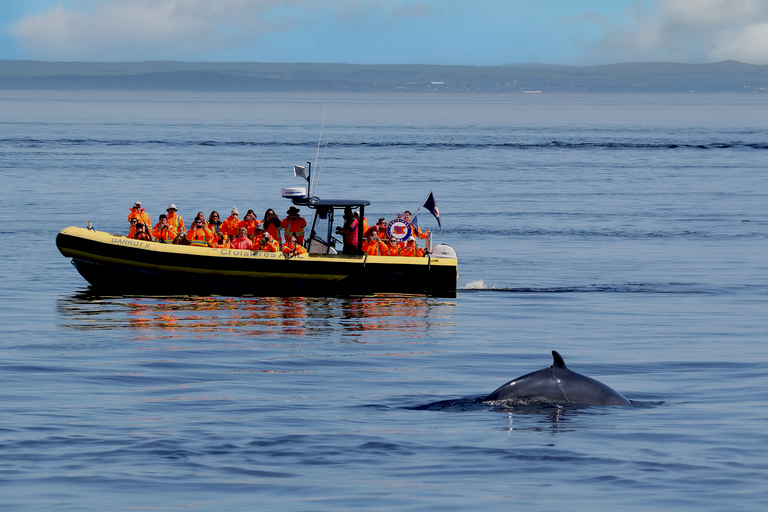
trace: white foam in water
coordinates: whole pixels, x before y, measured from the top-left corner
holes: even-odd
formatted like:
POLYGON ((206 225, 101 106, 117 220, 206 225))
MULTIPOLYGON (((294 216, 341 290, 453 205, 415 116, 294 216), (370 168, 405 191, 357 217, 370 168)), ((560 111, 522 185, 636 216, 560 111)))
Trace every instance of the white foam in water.
POLYGON ((471 290, 475 290, 496 289, 495 285, 491 286, 486 285, 483 280, 477 280, 468 283, 460 289, 471 290))

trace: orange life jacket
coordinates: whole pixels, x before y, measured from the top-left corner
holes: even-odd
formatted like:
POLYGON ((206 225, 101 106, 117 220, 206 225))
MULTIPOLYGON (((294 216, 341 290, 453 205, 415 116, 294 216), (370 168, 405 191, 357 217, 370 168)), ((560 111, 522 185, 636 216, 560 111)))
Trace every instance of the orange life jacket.
POLYGON ((252 241, 248 238, 237 237, 230 242, 230 248, 237 249, 250 249, 252 246, 252 241))
POLYGON ((386 244, 386 248, 389 256, 398 256, 400 251, 400 246, 397 244, 392 245, 388 244, 386 244))
POLYGON ((152 235, 157 241, 161 241, 166 243, 171 242, 174 240, 177 234, 177 230, 173 226, 169 225, 164 226, 163 227, 161 223, 157 223, 152 230, 152 235))
POLYGON ((284 236, 287 242, 289 240, 290 236, 294 236, 304 238, 304 229, 306 226, 306 220, 299 216, 294 220, 289 216, 282 220, 281 225, 284 231, 284 236))
POLYGON ((372 242, 366 241, 363 242, 363 251, 369 255, 380 256, 384 256, 389 255, 389 251, 386 245, 382 242, 378 240, 372 242))
POLYGON ((256 228, 261 227, 261 222, 257 220, 242 220, 238 225, 238 232, 241 227, 246 227, 248 235, 254 235, 256 228))
POLYGON ((137 210, 131 208, 130 212, 128 216, 129 223, 132 218, 136 218, 138 222, 144 224, 147 230, 151 229, 152 224, 149 216, 144 208, 137 210))
POLYGON ((262 224, 265 225, 264 230, 269 233, 272 238, 278 241, 281 237, 282 224, 277 218, 273 218, 273 220, 262 224))
POLYGON ((221 224, 220 228, 221 232, 233 237, 237 236, 239 225, 241 222, 238 218, 237 220, 231 215, 221 224))
POLYGON ((205 247, 210 245, 214 242, 214 237, 210 230, 206 228, 200 227, 196 227, 190 229, 187 233, 187 238, 189 241, 191 246, 205 247))
POLYGON ((151 236, 145 231, 141 231, 143 232, 136 232, 132 238, 137 240, 141 240, 150 241, 152 240, 151 236))
POLYGON ((295 252, 297 254, 303 254, 308 252, 302 245, 296 244, 292 244, 289 242, 283 246, 282 251, 284 253, 290 255, 295 252))
POLYGON ((275 240, 269 240, 271 241, 265 244, 260 242, 257 247, 252 245, 251 250, 271 252, 279 252, 279 243, 275 240))
POLYGON ((186 231, 184 221, 182 217, 176 213, 172 213, 167 214, 167 223, 174 227, 178 233, 186 231))

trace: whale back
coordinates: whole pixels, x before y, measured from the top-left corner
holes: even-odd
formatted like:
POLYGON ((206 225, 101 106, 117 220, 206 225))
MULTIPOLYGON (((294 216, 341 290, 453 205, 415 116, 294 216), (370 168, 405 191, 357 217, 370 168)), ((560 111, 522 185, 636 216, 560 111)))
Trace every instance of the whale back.
POLYGON ((630 401, 622 395, 608 386, 596 380, 572 371, 568 369, 561 355, 557 351, 552 351, 553 359, 553 365, 549 367, 521 376, 506 383, 487 396, 483 401, 515 401, 527 403, 574 404, 595 405, 630 405, 630 401))

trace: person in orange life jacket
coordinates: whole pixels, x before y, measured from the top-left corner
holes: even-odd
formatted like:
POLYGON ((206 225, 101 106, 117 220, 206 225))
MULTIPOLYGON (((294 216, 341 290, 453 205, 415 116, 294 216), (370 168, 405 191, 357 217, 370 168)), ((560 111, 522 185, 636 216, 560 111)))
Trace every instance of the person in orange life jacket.
MULTIPOLYGON (((232 208, 229 218, 228 216, 219 226, 220 231, 232 237, 237 237, 240 222, 239 213, 237 208, 232 208)), ((209 227, 213 232, 213 229, 210 225, 209 227)))
POLYGON ((291 206, 287 212, 288 216, 282 220, 281 225, 284 231, 285 242, 288 242, 291 236, 295 236, 299 244, 302 245, 304 240, 304 229, 306 226, 306 220, 299 215, 300 210, 294 206, 291 206))
POLYGON ((405 246, 399 250, 399 256, 410 257, 424 257, 424 251, 416 243, 415 236, 410 236, 407 241, 405 246))
POLYGON ((190 245, 189 241, 186 237, 186 232, 179 232, 175 238, 172 243, 178 245, 190 245))
POLYGON ((224 247, 228 240, 237 235, 237 231, 232 235, 223 228, 223 224, 217 211, 212 211, 209 216, 206 226, 214 236, 215 240, 215 244, 214 247, 224 247))
POLYGON ((361 221, 359 210, 355 210, 354 212, 355 218, 359 221, 357 222, 362 222, 363 228, 363 236, 366 236, 366 234, 369 230, 369 226, 367 220, 368 219, 364 217, 361 221))
POLYGON ((375 235, 374 233, 369 233, 371 234, 366 234, 361 246, 361 250, 365 253, 366 253, 371 243, 372 239, 375 235))
POLYGON ((423 231, 416 225, 412 222, 411 215, 411 211, 404 211, 404 219, 411 224, 413 232, 413 236, 422 239, 426 239, 428 235, 429 231, 423 231))
POLYGON ((388 256, 398 256, 401 248, 399 243, 397 239, 393 237, 389 239, 389 243, 387 244, 388 256))
POLYGON ((223 228, 223 224, 217 211, 214 210, 210 213, 207 221, 206 226, 212 233, 216 234, 224 232, 223 228))
POLYGON ((181 216, 177 214, 177 210, 175 204, 170 204, 166 211, 167 211, 167 221, 169 225, 174 227, 179 234, 186 231, 184 220, 181 216))
POLYGON ((178 234, 175 228, 167 223, 167 215, 161 214, 159 217, 159 222, 153 227, 152 234, 156 241, 163 243, 171 243, 178 234))
POLYGON ((135 234, 136 230, 136 227, 138 223, 138 218, 134 217, 129 220, 131 226, 129 231, 128 238, 133 238, 135 234))
POLYGON ((362 222, 363 224, 363 237, 367 233, 370 228, 368 224, 368 219, 367 217, 363 217, 361 221, 360 216, 360 210, 355 210, 355 217, 357 218, 358 222, 362 222))
POLYGON ((275 213, 272 209, 267 209, 265 213, 264 218, 262 222, 262 227, 265 232, 268 232, 273 239, 280 240, 281 236, 282 224, 279 219, 275 213))
POLYGON ((253 243, 248 236, 247 227, 241 227, 238 236, 230 242, 230 248, 235 249, 250 249, 253 243))
POLYGON ((136 232, 132 238, 138 240, 142 240, 151 241, 152 239, 150 235, 145 228, 144 223, 138 222, 136 226, 136 232))
POLYGON ((275 240, 272 239, 268 232, 264 232, 264 233, 258 245, 259 246, 252 246, 252 250, 271 252, 279 252, 279 243, 275 240))
POLYGON ((197 221, 200 220, 203 222, 203 227, 208 228, 207 221, 203 212, 198 212, 195 217, 192 221, 191 224, 190 229, 194 229, 197 225, 197 221))
POLYGON ((254 210, 248 210, 248 211, 243 221, 240 222, 238 228, 246 227, 249 237, 255 233, 256 228, 260 227, 261 223, 256 217, 254 210))
POLYGON ((213 236, 213 243, 208 245, 213 248, 229 248, 230 244, 230 239, 227 234, 221 231, 215 231, 213 227, 217 225, 215 222, 209 222, 208 230, 210 231, 213 236))
POLYGON ((378 239, 375 232, 370 232, 368 238, 364 241, 362 246, 362 250, 369 255, 376 256, 384 256, 389 255, 389 251, 386 244, 378 239))
POLYGON ((261 240, 265 232, 261 227, 257 227, 252 235, 249 236, 252 242, 253 246, 253 251, 257 247, 261 240))
POLYGON ((350 207, 346 207, 344 213, 343 217, 345 221, 343 227, 338 228, 338 234, 342 234, 343 244, 343 254, 357 254, 359 245, 358 240, 358 226, 359 222, 353 213, 350 207))
POLYGON ((382 217, 383 218, 379 218, 376 224, 368 229, 365 233, 367 238, 371 234, 375 234, 379 241, 388 239, 387 230, 386 228, 387 224, 386 219, 382 217))
POLYGON ((147 214, 140 201, 136 201, 128 216, 129 223, 132 218, 136 218, 138 222, 143 224, 148 227, 152 225, 149 214, 147 214))
POLYGON ((203 247, 215 245, 215 238, 213 234, 209 229, 205 227, 205 222, 202 218, 197 218, 192 226, 188 231, 186 237, 192 246, 203 247))
POLYGON ((285 243, 282 249, 282 252, 289 256, 296 256, 307 253, 307 249, 297 243, 297 237, 291 236, 286 244, 285 243))
POLYGON ((231 243, 229 238, 225 233, 221 233, 218 235, 214 235, 215 241, 212 247, 219 248, 230 248, 231 243))

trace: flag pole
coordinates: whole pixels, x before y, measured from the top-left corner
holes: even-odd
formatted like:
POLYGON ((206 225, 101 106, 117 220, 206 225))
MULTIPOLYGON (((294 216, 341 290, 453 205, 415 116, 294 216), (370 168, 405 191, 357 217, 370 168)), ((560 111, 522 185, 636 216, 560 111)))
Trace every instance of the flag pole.
POLYGON ((422 207, 423 207, 427 200, 433 192, 432 188, 426 198, 422 201, 421 205, 416 211, 413 215, 412 217, 415 218, 418 213, 422 207))

